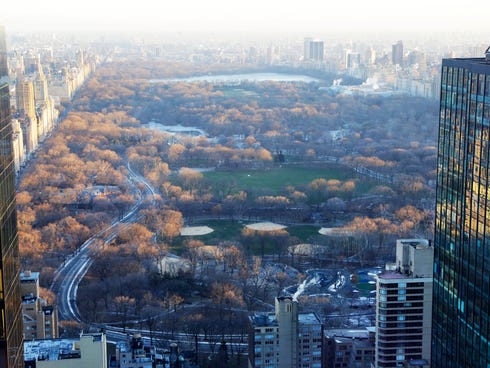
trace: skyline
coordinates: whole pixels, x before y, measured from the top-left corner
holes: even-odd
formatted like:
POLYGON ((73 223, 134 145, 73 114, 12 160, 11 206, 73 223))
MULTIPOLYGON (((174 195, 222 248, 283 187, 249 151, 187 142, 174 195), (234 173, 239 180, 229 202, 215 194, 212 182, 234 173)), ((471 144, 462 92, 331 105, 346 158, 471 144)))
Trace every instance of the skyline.
POLYGON ((490 3, 477 0, 469 0, 462 6, 454 0, 446 1, 444 5, 420 0, 404 3, 386 0, 338 2, 333 3, 327 2, 319 3, 313 0, 305 0, 299 4, 290 0, 283 1, 275 0, 264 1, 252 0, 245 2, 232 2, 221 0, 209 0, 205 2, 194 0, 183 0, 171 3, 142 0, 138 2, 138 8, 134 8, 132 2, 124 2, 87 0, 76 5, 67 5, 63 0, 47 0, 43 2, 27 0, 23 2, 9 1, 3 6, 0 22, 8 31, 15 32, 69 31, 74 32, 140 32, 144 33, 167 32, 228 32, 232 31, 256 33, 261 32, 302 32, 306 33, 335 31, 344 32, 380 32, 415 31, 488 32, 486 25, 486 15, 490 10, 490 3))

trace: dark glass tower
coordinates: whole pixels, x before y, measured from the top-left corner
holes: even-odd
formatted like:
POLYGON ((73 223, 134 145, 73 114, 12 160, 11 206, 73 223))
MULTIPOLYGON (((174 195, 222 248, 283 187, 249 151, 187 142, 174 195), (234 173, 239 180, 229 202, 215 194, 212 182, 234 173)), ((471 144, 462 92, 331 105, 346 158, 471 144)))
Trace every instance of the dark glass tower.
POLYGON ((1 225, 0 236, 0 359, 0 367, 15 368, 20 368, 24 366, 23 355, 23 338, 20 287, 20 268, 17 231, 17 224, 15 194, 14 166, 12 150, 12 130, 10 118, 10 100, 8 82, 7 57, 4 27, 0 26, 0 221, 1 225))
POLYGON ((490 367, 490 187, 490 151, 489 137, 490 129, 490 62, 484 58, 474 59, 444 59, 442 65, 440 115, 439 128, 435 239, 432 350, 432 367, 490 367))

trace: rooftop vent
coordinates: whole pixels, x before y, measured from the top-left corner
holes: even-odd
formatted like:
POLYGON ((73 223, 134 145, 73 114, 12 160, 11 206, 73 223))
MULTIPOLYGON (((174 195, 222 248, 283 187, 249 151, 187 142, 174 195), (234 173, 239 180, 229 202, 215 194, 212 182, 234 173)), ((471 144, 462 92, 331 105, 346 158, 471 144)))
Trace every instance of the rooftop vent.
POLYGON ((486 49, 485 54, 485 62, 488 64, 490 64, 490 46, 486 49))

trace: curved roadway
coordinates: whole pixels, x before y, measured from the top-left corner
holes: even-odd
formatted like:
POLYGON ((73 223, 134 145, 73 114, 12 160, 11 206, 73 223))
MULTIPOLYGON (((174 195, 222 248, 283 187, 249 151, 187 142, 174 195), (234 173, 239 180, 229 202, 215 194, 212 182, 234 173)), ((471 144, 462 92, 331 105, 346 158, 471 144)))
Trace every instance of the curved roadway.
POLYGON ((65 262, 56 270, 50 289, 57 294, 58 310, 60 320, 74 320, 78 322, 82 321, 77 305, 77 296, 78 286, 92 264, 91 253, 96 239, 100 239, 105 242, 109 242, 115 238, 121 230, 140 220, 139 211, 146 199, 149 199, 151 204, 155 202, 155 191, 145 178, 133 171, 128 163, 128 179, 139 192, 139 196, 138 200, 126 214, 119 220, 114 222, 109 226, 95 234, 82 244, 82 246, 65 262), (138 184, 144 184, 144 190, 140 190, 138 184))

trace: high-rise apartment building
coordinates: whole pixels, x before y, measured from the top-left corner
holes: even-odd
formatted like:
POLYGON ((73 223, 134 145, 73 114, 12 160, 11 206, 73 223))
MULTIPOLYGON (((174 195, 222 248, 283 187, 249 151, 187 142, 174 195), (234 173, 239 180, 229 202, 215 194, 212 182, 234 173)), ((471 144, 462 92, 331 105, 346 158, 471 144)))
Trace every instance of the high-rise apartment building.
POLYGON ((322 349, 323 329, 322 324, 317 315, 313 313, 298 313, 298 302, 291 297, 278 297, 275 304, 275 313, 259 313, 252 315, 249 319, 249 367, 254 368, 320 368, 322 364, 322 349))
POLYGON ((1 198, 0 203, 0 288, 0 367, 15 368, 20 368, 24 366, 23 355, 22 315, 19 279, 20 270, 17 231, 17 223, 15 194, 14 165, 12 147, 12 129, 10 111, 10 100, 8 82, 7 54, 4 28, 0 25, 0 194, 1 198))
POLYGON ((488 270, 490 263, 490 147, 490 53, 487 49, 487 58, 443 59, 442 66, 438 153, 438 164, 434 247, 435 251, 432 358, 432 367, 490 367, 490 361, 490 274, 488 270))
POLYGON ((421 239, 403 239, 397 240, 396 249, 396 264, 386 264, 386 271, 377 277, 376 286, 377 295, 376 306, 376 339, 375 368, 416 366, 420 367, 428 367, 431 357, 431 321, 433 277, 433 256, 434 250, 427 240, 421 239))

